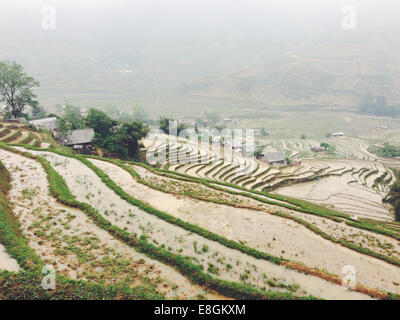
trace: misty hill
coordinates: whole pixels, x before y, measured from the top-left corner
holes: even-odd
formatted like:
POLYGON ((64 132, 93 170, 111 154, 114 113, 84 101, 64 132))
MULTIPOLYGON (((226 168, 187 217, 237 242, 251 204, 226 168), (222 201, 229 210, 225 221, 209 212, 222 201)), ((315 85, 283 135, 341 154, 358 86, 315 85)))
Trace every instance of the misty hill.
POLYGON ((139 103, 145 107, 152 107, 158 99, 171 99, 170 105, 186 102, 189 97, 222 98, 228 101, 246 99, 277 105, 326 104, 331 105, 356 106, 366 91, 384 95, 390 103, 399 101, 397 72, 400 67, 396 18, 399 8, 397 4, 384 7, 368 2, 356 7, 358 22, 356 30, 342 30, 341 2, 324 6, 315 1, 307 1, 311 6, 295 5, 289 1, 265 3, 258 1, 234 5, 221 1, 182 5, 175 1, 167 3, 152 1, 144 2, 104 1, 97 5, 88 0, 71 7, 66 1, 54 1, 57 25, 55 30, 43 30, 40 23, 43 17, 41 4, 19 1, 25 5, 17 5, 12 1, 3 1, 1 5, 0 34, 4 40, 0 45, 1 59, 15 60, 25 66, 28 72, 40 81, 39 97, 43 105, 50 107, 66 101, 77 104, 102 106, 109 104, 128 106, 139 103))

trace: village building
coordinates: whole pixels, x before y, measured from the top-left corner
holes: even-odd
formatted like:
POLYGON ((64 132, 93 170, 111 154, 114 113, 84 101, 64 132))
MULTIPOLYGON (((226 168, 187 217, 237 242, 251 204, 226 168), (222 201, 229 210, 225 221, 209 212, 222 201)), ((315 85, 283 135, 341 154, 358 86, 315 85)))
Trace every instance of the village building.
POLYGON ((212 143, 217 144, 221 143, 222 139, 222 137, 220 136, 216 136, 212 137, 212 143))
POLYGON ((316 146, 318 147, 313 147, 310 149, 314 152, 325 152, 326 150, 325 148, 321 146, 316 146))
POLYGON ((232 146, 232 150, 238 153, 243 153, 244 151, 244 149, 241 143, 234 143, 232 146))
POLYGON ((265 162, 265 156, 262 152, 260 155, 259 153, 256 157, 257 160, 265 162))
POLYGON ((90 152, 93 148, 94 147, 93 142, 92 143, 95 134, 94 130, 92 128, 89 128, 85 129, 80 129, 72 131, 66 138, 64 141, 64 145, 67 146, 72 147, 74 151, 86 152, 90 152))
POLYGON ((286 154, 283 152, 269 152, 264 154, 265 159, 264 161, 270 165, 281 166, 283 166, 287 164, 286 159, 286 154))
POLYGON ((302 163, 303 162, 299 159, 293 159, 291 163, 291 165, 296 166, 300 166, 302 163))
POLYGON ((54 138, 56 136, 59 126, 58 121, 56 117, 49 117, 51 118, 46 118, 34 120, 29 121, 29 124, 33 126, 34 128, 39 129, 43 129, 51 132, 54 138))

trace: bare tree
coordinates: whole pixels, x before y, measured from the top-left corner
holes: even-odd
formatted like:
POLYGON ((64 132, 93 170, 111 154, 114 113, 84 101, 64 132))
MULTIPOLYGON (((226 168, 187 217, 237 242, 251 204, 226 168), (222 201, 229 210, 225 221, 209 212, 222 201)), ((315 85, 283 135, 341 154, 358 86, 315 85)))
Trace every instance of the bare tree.
POLYGON ((33 93, 32 89, 39 86, 39 82, 26 74, 22 66, 16 63, 17 62, 0 61, 0 101, 5 102, 9 114, 16 118, 22 116, 25 107, 29 105, 35 109, 38 105, 37 96, 33 93))

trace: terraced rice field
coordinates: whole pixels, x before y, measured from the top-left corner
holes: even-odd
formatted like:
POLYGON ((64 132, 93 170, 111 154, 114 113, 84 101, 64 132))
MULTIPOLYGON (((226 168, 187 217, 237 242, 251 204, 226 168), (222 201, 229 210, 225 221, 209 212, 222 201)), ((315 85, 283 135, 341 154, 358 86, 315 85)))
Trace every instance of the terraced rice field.
MULTIPOLYGON (((170 267, 149 258, 111 236, 106 232, 95 225, 84 213, 79 210, 61 205, 53 197, 49 196, 49 188, 45 173, 40 164, 35 161, 14 153, 0 150, 0 159, 8 169, 12 176, 13 187, 9 195, 14 207, 14 213, 21 223, 22 231, 29 240, 29 244, 45 263, 53 265, 58 273, 62 274, 71 279, 86 280, 109 283, 124 282, 133 285, 144 285, 154 287, 154 291, 166 294, 167 298, 191 299, 200 296, 211 298, 218 298, 222 296, 204 291, 201 287, 191 284, 187 279, 170 267)), ((1 260, 1 269, 15 268, 14 264, 9 258, 1 260), (8 263, 8 268, 2 267, 4 263, 8 263)))
MULTIPOLYGON (((391 217, 379 203, 393 179, 392 172, 377 161, 357 159, 304 159, 300 166, 275 167, 232 152, 229 163, 221 151, 206 144, 194 145, 183 139, 170 144, 158 144, 156 140, 146 140, 147 147, 155 152, 158 159, 168 154, 170 160, 160 164, 169 170, 160 170, 141 164, 90 157, 86 158, 58 151, 33 149, 16 145, 12 151, 0 146, 0 160, 11 176, 11 188, 8 195, 13 211, 30 246, 44 263, 53 265, 58 273, 67 278, 105 284, 123 283, 133 287, 144 287, 171 299, 225 299, 238 295, 231 290, 253 290, 264 297, 294 298, 355 299, 384 298, 388 293, 400 295, 400 233, 391 227, 391 217), (275 195, 285 194, 335 208, 353 215, 387 222, 379 226, 382 232, 339 212, 321 210, 322 214, 302 202, 275 195), (69 207, 49 190, 51 178, 44 162, 63 180, 72 197, 83 206, 69 207), (349 265, 355 268, 357 286, 350 290, 342 285, 343 267, 349 265), (99 218, 87 212, 85 207, 91 207, 99 218), (199 282, 197 277, 203 273, 208 280, 199 282), (190 269, 180 267, 181 263, 191 265, 190 269), (227 282, 229 289, 221 288, 227 282)), ((21 266, 0 246, 0 269, 20 270, 21 266)), ((14 135, 14 142, 26 140, 31 133, 19 128, 4 136, 14 135)))
POLYGON ((265 147, 265 151, 285 150, 291 159, 301 159, 301 165, 281 167, 271 166, 263 162, 246 157, 236 152, 231 152, 229 160, 222 152, 222 148, 201 144, 194 144, 189 141, 180 138, 167 146, 165 137, 155 135, 147 141, 148 153, 157 155, 157 161, 170 170, 193 176, 236 185, 251 190, 277 193, 310 201, 350 214, 385 221, 392 221, 393 217, 388 208, 382 204, 382 200, 394 179, 393 172, 367 151, 368 145, 357 139, 347 138, 331 138, 335 143, 337 155, 329 158, 322 158, 320 154, 313 153, 312 157, 304 158, 300 156, 310 156, 310 148, 319 144, 314 141, 307 140, 271 141, 265 147))
POLYGON ((33 132, 29 130, 25 127, 19 124, 10 124, 2 123, 0 129, 0 142, 12 144, 24 144, 39 147, 43 144, 43 139, 41 135, 37 133, 33 132))
MULTIPOLYGON (((311 295, 326 298, 368 298, 360 293, 353 292, 315 276, 307 275, 284 267, 262 259, 257 259, 234 249, 229 248, 215 241, 210 240, 196 233, 189 232, 177 226, 144 211, 122 199, 105 185, 98 176, 79 160, 59 155, 52 152, 25 150, 33 154, 44 156, 58 173, 64 178, 70 190, 78 200, 89 204, 99 211, 108 221, 117 226, 140 238, 144 237, 153 245, 167 248, 170 252, 183 255, 189 258, 193 263, 197 264, 210 274, 218 278, 248 284, 262 290, 269 290, 279 292, 290 292, 300 296, 311 295)), ((95 165, 99 165, 106 173, 110 173, 105 164, 94 161, 95 165)), ((110 178, 120 181, 119 177, 124 180, 124 176, 110 174, 110 178)), ((169 208, 170 201, 166 201, 164 207, 169 208)), ((125 185, 124 190, 132 190, 125 185)), ((112 167, 113 171, 118 167, 112 167)))

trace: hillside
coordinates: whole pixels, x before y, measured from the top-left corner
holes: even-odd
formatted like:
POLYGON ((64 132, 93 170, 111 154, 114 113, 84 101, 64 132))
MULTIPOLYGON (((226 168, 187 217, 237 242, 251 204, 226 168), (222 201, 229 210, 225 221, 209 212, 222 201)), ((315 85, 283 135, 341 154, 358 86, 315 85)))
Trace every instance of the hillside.
MULTIPOLYGON (((245 158, 238 157, 236 165, 252 166, 250 175, 239 176, 229 163, 218 162, 214 165, 190 165, 165 163, 161 169, 140 163, 75 154, 55 144, 45 132, 31 132, 27 127, 1 123, 0 156, 2 183, 0 202, 3 228, 0 266, 10 271, 0 273, 0 298, 37 297, 69 298, 148 299, 158 298, 175 299, 302 299, 306 298, 351 299, 391 298, 400 293, 400 227, 383 207, 373 215, 369 214, 373 199, 366 200, 364 194, 384 194, 391 182, 391 172, 378 162, 367 159, 338 160, 310 159, 292 172, 254 165, 245 158), (327 208, 327 202, 314 200, 310 196, 293 198, 280 190, 309 182, 295 180, 288 184, 279 181, 308 177, 316 174, 320 175, 318 182, 339 178, 350 187, 349 194, 361 190, 356 201, 364 213, 357 218, 343 206, 327 208), (66 290, 46 291, 22 283, 39 283, 38 273, 45 264, 53 266, 57 275, 57 284, 66 290), (349 290, 342 284, 343 268, 347 265, 355 266, 357 284, 349 290), (387 178, 376 181, 385 173, 387 178)), ((174 147, 187 157, 213 157, 205 151, 199 152, 187 143, 179 142, 177 146, 172 146, 167 150, 172 156, 174 147)), ((148 150, 159 149, 159 156, 164 147, 149 139, 145 143, 148 150)), ((364 157, 368 154, 360 146, 359 152, 364 157)), ((320 183, 317 188, 326 189, 320 183)))

